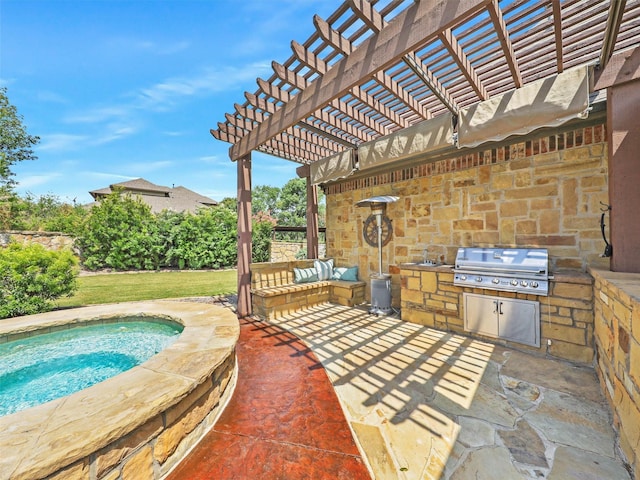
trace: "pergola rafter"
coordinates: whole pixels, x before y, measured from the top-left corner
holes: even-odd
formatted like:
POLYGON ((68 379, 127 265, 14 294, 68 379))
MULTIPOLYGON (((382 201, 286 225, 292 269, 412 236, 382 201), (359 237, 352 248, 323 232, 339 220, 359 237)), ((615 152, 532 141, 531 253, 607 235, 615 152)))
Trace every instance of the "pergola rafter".
POLYGON ((449 111, 455 114, 462 108, 580 64, 599 63, 604 66, 606 59, 621 48, 630 48, 638 43, 640 0, 467 0, 460 2, 441 0, 344 0, 326 20, 316 15, 312 20, 316 29, 305 42, 291 41, 292 56, 282 62, 273 61, 273 75, 267 79, 258 79, 258 91, 245 94, 246 102, 234 105, 234 109, 216 129, 216 138, 231 143, 230 157, 235 160, 257 149, 304 164, 358 145, 449 111))

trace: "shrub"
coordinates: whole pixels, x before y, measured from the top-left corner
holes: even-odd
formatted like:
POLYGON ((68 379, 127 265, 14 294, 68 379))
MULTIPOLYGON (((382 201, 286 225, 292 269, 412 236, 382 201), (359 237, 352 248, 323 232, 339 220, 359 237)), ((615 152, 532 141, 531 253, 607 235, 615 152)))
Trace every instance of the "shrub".
POLYGON ((42 312, 53 308, 53 300, 66 295, 71 295, 77 288, 77 282, 78 270, 76 257, 68 250, 56 252, 46 250, 43 246, 36 244, 25 246, 11 243, 8 247, 0 249, 0 318, 5 318, 42 312))
POLYGON ((237 216, 235 212, 223 206, 212 208, 202 209, 196 214, 186 214, 181 223, 172 228, 171 247, 167 252, 167 257, 170 263, 180 268, 198 269, 203 268, 222 268, 235 266, 237 261, 237 216))
POLYGON ((103 199, 100 204, 93 207, 83 229, 83 234, 77 238, 77 245, 80 247, 84 266, 89 269, 112 268, 118 270, 150 270, 159 268, 162 260, 161 255, 163 243, 159 236, 158 224, 149 206, 140 199, 115 192, 103 199))
POLYGON ((273 233, 273 229, 276 224, 276 220, 268 215, 260 212, 259 214, 253 215, 252 234, 252 262, 266 262, 270 261, 270 252, 273 233))

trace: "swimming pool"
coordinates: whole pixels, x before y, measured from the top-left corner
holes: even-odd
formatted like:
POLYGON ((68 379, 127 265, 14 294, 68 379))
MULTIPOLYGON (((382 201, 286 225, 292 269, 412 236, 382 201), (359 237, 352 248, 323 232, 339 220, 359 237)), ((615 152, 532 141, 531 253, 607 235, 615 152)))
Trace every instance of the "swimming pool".
POLYGON ((175 342, 143 363, 115 376, 69 395, 0 418, 0 479, 29 480, 49 478, 89 478, 96 480, 119 478, 141 478, 157 480, 164 477, 214 424, 233 391, 236 377, 235 346, 239 336, 238 318, 230 309, 207 304, 166 300, 117 304, 62 310, 0 321, 0 344, 36 335, 64 330, 88 323, 113 323, 122 318, 140 317, 166 320, 180 323, 184 328, 175 342))
POLYGON ((173 343, 182 331, 182 326, 177 323, 151 319, 142 320, 135 317, 114 323, 88 325, 34 336, 0 345, 0 416, 9 414, 68 395, 105 380, 141 364, 173 343))

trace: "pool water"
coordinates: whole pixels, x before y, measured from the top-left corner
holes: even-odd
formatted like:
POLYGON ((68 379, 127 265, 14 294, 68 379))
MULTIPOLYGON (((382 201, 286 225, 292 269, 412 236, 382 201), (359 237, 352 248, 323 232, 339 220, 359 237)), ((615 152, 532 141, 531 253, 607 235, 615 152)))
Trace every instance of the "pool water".
POLYGON ((53 333, 42 334, 16 341, 0 344, 0 416, 9 414, 65 396, 93 385, 139 365, 174 342, 183 329, 181 325, 162 322, 137 320, 75 327, 53 333))

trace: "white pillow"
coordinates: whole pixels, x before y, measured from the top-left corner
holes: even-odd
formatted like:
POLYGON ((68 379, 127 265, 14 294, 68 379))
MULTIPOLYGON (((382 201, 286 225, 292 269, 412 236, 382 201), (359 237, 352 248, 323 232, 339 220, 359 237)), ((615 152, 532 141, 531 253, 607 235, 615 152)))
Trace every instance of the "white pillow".
POLYGON ((332 278, 333 272, 333 266, 334 260, 332 259, 323 261, 321 260, 315 260, 314 263, 318 278, 319 281, 328 280, 332 278))

